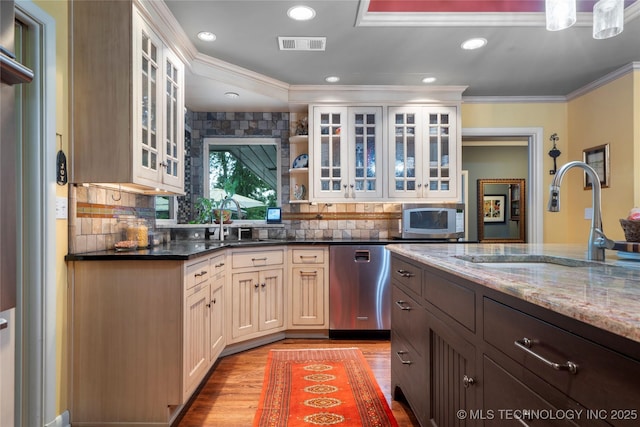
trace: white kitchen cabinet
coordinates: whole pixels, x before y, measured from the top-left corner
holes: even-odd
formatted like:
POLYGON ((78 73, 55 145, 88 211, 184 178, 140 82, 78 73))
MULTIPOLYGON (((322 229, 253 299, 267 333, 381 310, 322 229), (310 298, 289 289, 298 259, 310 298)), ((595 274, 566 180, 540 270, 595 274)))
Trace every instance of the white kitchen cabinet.
POLYGON ((184 191, 184 64, 160 37, 146 17, 131 1, 92 1, 88 2, 74 2, 71 8, 72 93, 71 112, 73 119, 71 181, 78 183, 99 183, 151 194, 167 192, 180 194, 184 191), (96 32, 96 22, 101 24, 96 32))
POLYGON ((459 161, 461 150, 458 128, 459 124, 456 107, 438 106, 409 106, 405 107, 388 107, 388 149, 389 165, 388 190, 390 199, 437 201, 457 201, 459 197, 460 167, 459 161))
POLYGON ((312 162, 312 183, 313 199, 327 201, 353 201, 378 200, 382 198, 382 157, 381 153, 382 141, 382 107, 371 107, 313 106, 312 121, 311 125, 313 157, 312 162))
POLYGON ((329 288, 328 283, 328 247, 297 247, 290 249, 291 258, 290 267, 290 302, 291 306, 290 329, 328 329, 329 288))
POLYGON ((230 305, 231 313, 231 320, 229 336, 229 342, 234 343, 262 336, 274 332, 284 330, 285 325, 284 318, 284 248, 259 250, 237 250, 232 252, 231 256, 232 260, 231 299, 230 305))
POLYGON ((211 289, 209 305, 210 312, 209 329, 210 333, 209 344, 209 357, 210 365, 212 365, 223 350, 226 343, 225 334, 225 321, 224 298, 226 283, 226 255, 223 253, 210 258, 210 267, 212 274, 210 290, 211 289))
POLYGON ((208 281, 204 281, 188 291, 185 297, 184 320, 184 363, 185 367, 183 376, 184 380, 184 388, 183 395, 186 400, 195 389, 208 370, 210 360, 209 355, 210 319, 209 309, 210 293, 210 285, 208 281))

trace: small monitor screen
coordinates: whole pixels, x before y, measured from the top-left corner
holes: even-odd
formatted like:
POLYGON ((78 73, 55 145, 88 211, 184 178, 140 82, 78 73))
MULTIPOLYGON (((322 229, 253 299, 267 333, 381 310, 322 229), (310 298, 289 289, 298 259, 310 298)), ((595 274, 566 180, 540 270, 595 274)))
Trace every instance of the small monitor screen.
POLYGON ((268 207, 267 210, 267 215, 266 219, 267 223, 280 223, 281 221, 281 208, 277 207, 268 207))

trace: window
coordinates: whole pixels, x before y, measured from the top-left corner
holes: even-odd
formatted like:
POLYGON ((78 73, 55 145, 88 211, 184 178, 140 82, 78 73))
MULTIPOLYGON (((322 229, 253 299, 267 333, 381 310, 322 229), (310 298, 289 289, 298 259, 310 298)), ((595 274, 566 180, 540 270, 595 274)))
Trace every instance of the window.
MULTIPOLYGON (((278 138, 231 138, 205 138, 204 143, 204 156, 205 161, 204 170, 209 172, 205 174, 204 191, 204 197, 212 199, 217 205, 226 197, 233 197, 240 205, 242 219, 253 220, 265 220, 266 208, 278 206, 278 190, 280 186, 280 150, 278 138)), ((238 218, 237 208, 234 203, 229 203, 224 207, 232 210, 232 218, 238 218)))

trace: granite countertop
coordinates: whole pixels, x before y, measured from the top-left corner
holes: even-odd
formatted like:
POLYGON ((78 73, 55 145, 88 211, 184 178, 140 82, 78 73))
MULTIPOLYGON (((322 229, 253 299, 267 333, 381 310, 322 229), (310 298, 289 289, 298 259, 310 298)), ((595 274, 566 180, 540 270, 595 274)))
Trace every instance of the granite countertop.
POLYGON ((400 240, 392 239, 368 240, 319 239, 307 240, 262 239, 230 240, 221 241, 213 240, 175 240, 152 248, 118 252, 114 250, 107 250, 66 255, 65 261, 78 261, 131 260, 188 260, 226 248, 232 248, 253 247, 258 248, 279 245, 386 245, 390 243, 396 243, 400 240))
POLYGON ((640 260, 627 259, 627 253, 607 251, 605 262, 587 261, 586 256, 586 245, 544 244, 450 244, 446 245, 394 244, 386 247, 391 251, 487 287, 518 298, 640 343, 640 260), (492 261, 503 256, 508 257, 512 262, 500 263, 492 262, 486 263, 473 261, 492 261), (527 258, 550 262, 521 262, 527 258), (570 265, 556 265, 555 261, 561 262, 570 265))

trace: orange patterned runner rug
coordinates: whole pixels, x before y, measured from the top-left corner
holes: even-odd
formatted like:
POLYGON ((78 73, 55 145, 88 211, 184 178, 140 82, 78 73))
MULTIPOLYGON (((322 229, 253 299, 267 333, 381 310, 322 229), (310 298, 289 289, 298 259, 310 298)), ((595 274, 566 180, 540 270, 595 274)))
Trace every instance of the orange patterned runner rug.
POLYGON ((372 372, 361 351, 356 348, 328 349, 271 350, 269 354, 260 401, 252 427, 295 427, 299 426, 374 427, 397 427, 398 425, 372 372))

